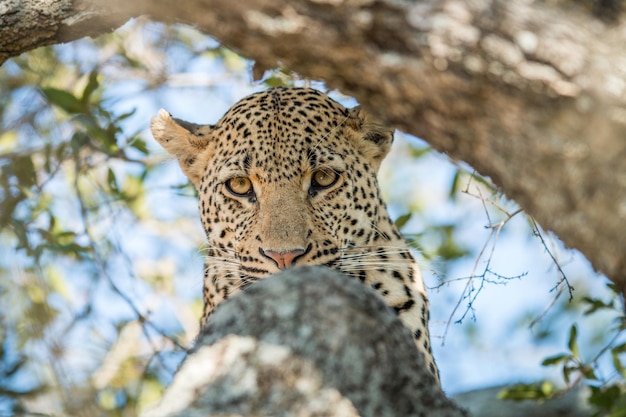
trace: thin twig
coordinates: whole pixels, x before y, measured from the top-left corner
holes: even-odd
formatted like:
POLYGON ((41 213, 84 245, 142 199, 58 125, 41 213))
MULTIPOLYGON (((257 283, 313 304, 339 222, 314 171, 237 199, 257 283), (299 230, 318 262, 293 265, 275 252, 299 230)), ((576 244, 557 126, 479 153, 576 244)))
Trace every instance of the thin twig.
POLYGON ((551 292, 557 290, 562 283, 565 283, 569 294, 569 301, 571 302, 573 299, 573 295, 574 287, 570 285, 569 281, 560 264, 552 252, 548 247, 546 243, 540 230, 538 225, 533 217, 529 217, 531 223, 533 227, 535 235, 539 238, 541 243, 545 250, 548 254, 558 271, 561 276, 561 280, 559 280, 555 286, 550 290, 551 292))
MULTIPOLYGON (((442 338, 442 345, 445 345, 445 340, 454 317, 462 304, 463 300, 468 300, 466 309, 459 319, 455 320, 454 323, 459 323, 463 321, 468 313, 472 312, 472 317, 475 318, 474 313, 474 304, 478 296, 484 287, 486 283, 503 283, 502 281, 498 282, 489 279, 488 276, 492 275, 501 280, 521 278, 527 273, 520 274, 514 277, 507 278, 502 275, 493 272, 490 267, 501 232, 506 224, 514 217, 523 211, 518 209, 510 213, 494 201, 483 196, 480 188, 476 187, 477 194, 470 193, 471 177, 463 193, 480 200, 486 217, 488 222, 485 228, 490 230, 488 235, 476 258, 471 272, 469 276, 463 279, 467 281, 464 288, 447 321, 442 338), (492 206, 504 214, 505 218, 499 222, 494 224, 491 217, 487 204, 492 206), (487 258, 482 273, 478 273, 479 264, 486 256, 487 258), (475 279, 480 279, 480 284, 477 289, 474 286, 475 279)), ((461 279, 455 279, 442 282, 439 287, 452 281, 457 281, 461 279)))

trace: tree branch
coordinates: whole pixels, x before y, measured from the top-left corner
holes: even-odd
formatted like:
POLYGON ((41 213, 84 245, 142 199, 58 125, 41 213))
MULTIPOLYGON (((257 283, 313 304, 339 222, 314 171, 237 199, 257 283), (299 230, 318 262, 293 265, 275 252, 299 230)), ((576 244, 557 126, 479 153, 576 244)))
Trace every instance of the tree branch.
POLYGON ((374 1, 292 0, 179 0, 176 7, 165 1, 60 1, 54 11, 43 11, 44 2, 11 0, 3 4, 4 12, 0 21, 0 61, 33 47, 65 41, 111 29, 132 16, 147 12, 156 20, 188 22, 254 60, 261 69, 282 65, 355 96, 363 106, 388 124, 423 138, 453 159, 466 161, 513 198, 546 229, 554 231, 568 246, 581 250, 598 270, 604 273, 622 288, 626 286, 626 145, 626 24, 602 22, 576 2, 530 2, 501 0, 400 2, 389 0, 374 1))
POLYGON ((446 398, 426 368, 423 355, 417 351, 408 331, 374 291, 357 281, 323 267, 302 267, 289 270, 251 285, 246 291, 220 305, 198 339, 197 346, 181 367, 158 407, 146 413, 144 417, 219 415, 245 416, 256 415, 317 416, 333 415, 352 416, 440 416, 461 417, 467 415, 446 398))

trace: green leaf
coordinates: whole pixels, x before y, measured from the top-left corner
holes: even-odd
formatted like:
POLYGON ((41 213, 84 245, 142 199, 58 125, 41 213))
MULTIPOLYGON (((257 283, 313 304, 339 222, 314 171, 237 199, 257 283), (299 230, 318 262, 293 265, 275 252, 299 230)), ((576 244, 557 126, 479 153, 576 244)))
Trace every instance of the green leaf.
POLYGON ((570 329, 569 337, 568 342, 568 347, 569 349, 572 353, 574 357, 579 358, 579 352, 577 340, 577 328, 575 324, 573 324, 570 329))
POLYGON ((286 86, 288 86, 287 85, 286 81, 281 77, 273 76, 263 80, 263 83, 269 87, 286 86))
MULTIPOLYGON (((600 410, 617 412, 626 410, 624 404, 626 401, 626 392, 624 387, 617 384, 599 387, 591 386, 590 387, 591 394, 588 399, 589 403, 599 408, 600 410)), ((617 416, 618 414, 613 413, 609 414, 604 413, 603 415, 617 416)))
POLYGON ((136 149, 145 155, 149 154, 149 151, 146 143, 143 139, 135 138, 130 144, 130 146, 136 149))
POLYGON ((621 294, 621 287, 620 287, 616 284, 612 282, 608 282, 606 285, 615 295, 621 294))
POLYGON ((455 174, 454 176, 451 184, 449 193, 448 198, 453 199, 455 198, 456 194, 457 193, 461 175, 461 170, 457 169, 456 168, 455 174))
POLYGON ((431 147, 427 146, 421 147, 411 146, 410 149, 410 154, 412 158, 418 159, 430 153, 432 149, 431 147))
POLYGON ((31 156, 27 155, 17 157, 14 162, 15 175, 17 178, 20 185, 24 187, 28 188, 37 183, 37 181, 34 163, 33 162, 31 156))
POLYGON ((44 95, 49 102, 53 104, 71 114, 80 113, 84 111, 84 106, 82 102, 76 97, 72 94, 66 91, 53 88, 42 88, 41 90, 44 95))
POLYGON ((517 384, 503 390, 498 393, 498 398, 503 399, 516 401, 533 400, 544 400, 550 398, 556 392, 553 384, 547 381, 543 382, 538 384, 517 384))
POLYGON ((107 180, 108 184, 110 188, 113 192, 117 194, 119 193, 119 189, 115 174, 111 168, 108 169, 107 180))
POLYGON ((626 343, 622 343, 622 344, 616 346, 611 349, 611 351, 618 354, 625 353, 626 351, 626 343))
POLYGON ((98 76, 98 72, 94 69, 89 75, 88 81, 82 94, 82 99, 81 99, 84 108, 87 104, 91 95, 99 86, 98 76))
POLYGON ((602 300, 588 297, 583 297, 582 301, 590 306, 584 311, 584 315, 588 315, 593 313, 598 310, 605 309, 614 309, 614 305, 613 301, 606 303, 602 300))
POLYGON ((571 373, 578 370, 578 367, 564 366, 562 370, 563 376, 564 381, 569 385, 570 381, 570 377, 571 373))
POLYGON ((51 173, 52 171, 51 159, 52 155, 52 146, 49 142, 44 145, 44 152, 43 150, 44 158, 44 162, 43 167, 46 173, 51 173))
POLYGON ((611 349, 611 354, 613 365, 617 372, 624 378, 626 378, 626 369, 619 356, 620 354, 624 353, 624 349, 626 348, 626 343, 617 346, 611 349))
POLYGON ((135 108, 130 111, 122 114, 118 116, 113 120, 116 122, 118 122, 126 119, 132 116, 136 112, 136 108, 135 108))
POLYGON ((398 229, 400 229, 411 219, 412 215, 413 214, 409 212, 400 216, 395 220, 395 224, 398 229))
POLYGON ((54 155, 57 161, 63 161, 65 157, 65 152, 67 147, 67 143, 63 142, 57 146, 55 150, 54 155))
POLYGON ((543 366, 551 366, 556 365, 560 363, 565 362, 571 359, 573 357, 569 354, 559 354, 544 359, 541 364, 543 366))
POLYGON ((442 240, 437 250, 437 256, 438 256, 445 260, 452 260, 460 258, 469 254, 470 252, 467 248, 460 246, 454 238, 455 225, 443 225, 436 228, 436 229, 440 234, 442 240))
POLYGON ((74 155, 78 156, 81 150, 89 141, 89 137, 83 132, 75 132, 72 136, 70 143, 71 149, 74 155))

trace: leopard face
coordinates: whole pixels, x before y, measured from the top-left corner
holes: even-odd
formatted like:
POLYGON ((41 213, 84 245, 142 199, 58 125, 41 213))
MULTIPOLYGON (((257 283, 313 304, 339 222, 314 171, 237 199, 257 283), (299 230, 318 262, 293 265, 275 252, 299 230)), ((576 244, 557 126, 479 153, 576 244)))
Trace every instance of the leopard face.
POLYGON ((323 265, 339 270, 373 288, 396 313, 412 334, 418 348, 426 357, 426 362, 438 382, 438 372, 432 357, 428 328, 428 305, 421 276, 406 244, 390 219, 380 195, 376 177, 381 161, 388 152, 393 136, 391 130, 373 122, 357 108, 349 110, 314 89, 278 87, 250 95, 236 104, 214 125, 199 125, 172 118, 164 109, 152 121, 152 134, 167 150, 178 158, 181 167, 198 191, 200 213, 207 240, 203 297, 205 303, 202 325, 208 320, 212 311, 224 300, 256 281, 293 265, 323 265))

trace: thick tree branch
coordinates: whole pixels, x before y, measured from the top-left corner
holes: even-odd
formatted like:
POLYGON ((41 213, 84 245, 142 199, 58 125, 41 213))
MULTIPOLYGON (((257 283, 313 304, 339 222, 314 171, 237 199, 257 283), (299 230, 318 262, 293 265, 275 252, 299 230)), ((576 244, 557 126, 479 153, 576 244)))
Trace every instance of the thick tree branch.
MULTIPOLYGON (((179 0, 176 7, 165 1, 101 1, 61 3, 56 18, 39 12, 28 16, 36 21, 50 19, 49 25, 38 26, 30 40, 18 8, 6 6, 0 22, 0 59, 15 55, 29 47, 69 40, 85 34, 90 35, 140 13, 148 13, 156 20, 188 22, 257 61, 259 67, 274 67, 277 63, 354 95, 369 110, 387 123, 423 138, 453 159, 466 161, 493 181, 546 228, 552 230, 569 246, 580 249, 596 267, 625 289, 626 277, 626 149, 626 23, 605 23, 572 2, 534 2, 501 0, 400 2, 396 1, 274 0, 179 0), (23 33, 11 29, 21 22, 23 33)), ((14 0, 26 11, 45 2, 14 0)))
POLYGON ((240 294, 219 306, 200 336, 195 349, 181 367, 159 406, 143 417, 227 415, 232 416, 270 415, 293 416, 346 416, 399 417, 440 416, 461 417, 467 415, 445 397, 426 368, 423 355, 417 351, 408 331, 375 292, 358 281, 323 267, 303 267, 289 270, 254 284, 240 294))
MULTIPOLYGON (((626 283, 626 233, 626 129, 626 25, 608 26, 568 3, 565 11, 537 2, 483 1, 471 2, 451 1, 421 2, 258 2, 238 3, 239 11, 231 7, 232 14, 207 16, 197 23, 205 30, 267 67, 280 63, 312 78, 320 78, 358 98, 364 106, 392 125, 423 138, 455 159, 465 161, 491 179, 548 229, 553 230, 568 245, 580 249, 596 267, 622 286, 626 283)), ((224 13, 229 9, 225 2, 215 7, 224 13)))
POLYGON ((129 1, 125 8, 109 7, 105 1, 75 0, 3 0, 0 4, 0 64, 4 63, 7 59, 38 47, 66 42, 89 36, 97 36, 116 29, 131 18, 141 14, 141 10, 137 8, 129 8, 134 3, 129 1))

